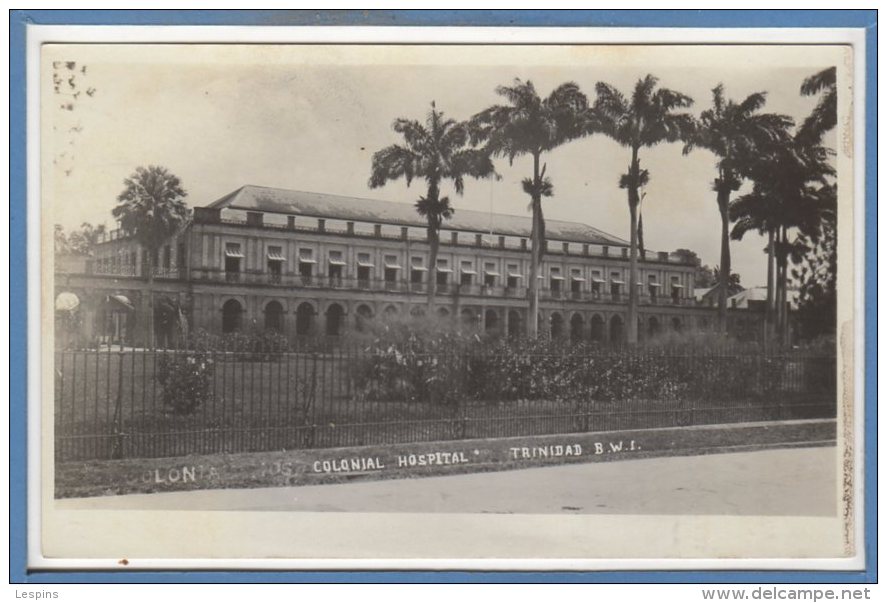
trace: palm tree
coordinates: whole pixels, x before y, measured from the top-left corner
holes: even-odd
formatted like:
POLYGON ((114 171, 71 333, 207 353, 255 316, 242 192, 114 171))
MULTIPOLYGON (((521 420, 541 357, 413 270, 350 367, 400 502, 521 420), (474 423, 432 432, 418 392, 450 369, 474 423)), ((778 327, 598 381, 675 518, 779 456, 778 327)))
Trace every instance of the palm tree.
MULTIPOLYGON (((721 220, 721 242, 720 263, 724 274, 731 274, 731 260, 729 242, 729 207, 731 193, 739 189, 753 161, 766 152, 768 147, 785 141, 788 137, 788 130, 793 124, 791 118, 783 115, 758 113, 766 102, 766 92, 753 93, 739 103, 724 98, 724 85, 718 84, 712 91, 712 107, 702 112, 684 149, 685 155, 697 147, 707 149, 717 157, 717 175, 713 184, 721 220)), ((727 328, 727 303, 729 283, 724 280, 718 282, 719 318, 719 329, 724 333, 727 328)))
POLYGON ((178 178, 164 167, 153 166, 137 167, 134 173, 124 180, 124 189, 119 195, 112 214, 118 221, 122 230, 133 237, 142 247, 147 257, 143 263, 146 268, 147 293, 143 298, 143 311, 146 317, 148 347, 153 347, 154 338, 153 327, 154 318, 153 287, 155 260, 160 247, 181 228, 189 218, 190 212, 184 201, 187 194, 178 178))
POLYGON ((673 142, 687 139, 693 128, 693 118, 687 113, 675 111, 692 106, 693 100, 687 95, 665 88, 657 88, 658 79, 648 74, 645 78, 638 80, 629 99, 608 83, 600 82, 596 85, 597 98, 594 105, 594 128, 604 133, 632 152, 628 172, 622 175, 619 182, 620 188, 627 189, 630 218, 630 263, 629 304, 627 324, 627 337, 630 344, 637 343, 637 315, 638 309, 637 272, 638 250, 638 209, 640 202, 640 189, 649 182, 649 171, 640 167, 639 151, 643 147, 651 147, 663 142, 673 142))
POLYGON ((544 98, 540 97, 533 83, 516 78, 511 86, 498 86, 495 91, 506 100, 508 104, 494 105, 475 115, 470 122, 473 143, 484 142, 487 152, 494 156, 507 157, 510 165, 519 156, 531 156, 533 163, 533 176, 522 180, 523 191, 530 196, 532 219, 531 238, 532 246, 528 293, 529 303, 528 335, 535 338, 538 333, 538 278, 545 247, 545 225, 541 198, 554 196, 552 180, 545 175, 547 164, 542 163, 543 154, 587 133, 588 99, 574 82, 568 82, 560 85, 544 98))
POLYGON ((836 67, 829 67, 805 79, 801 86, 800 91, 803 96, 812 96, 821 94, 817 105, 801 125, 798 134, 799 138, 809 143, 819 143, 826 132, 834 128, 837 122, 837 100, 836 67))
POLYGON ((764 250, 767 254, 767 300, 765 308, 765 328, 769 336, 773 323, 773 313, 775 309, 775 259, 776 245, 775 241, 779 220, 777 216, 779 208, 779 200, 772 197, 764 186, 756 181, 752 191, 735 199, 731 202, 729 212, 731 220, 735 222, 730 236, 734 240, 741 240, 746 233, 754 231, 762 235, 766 233, 768 239, 768 243, 764 250))
POLYGON ((451 180, 457 195, 464 192, 464 177, 483 178, 495 176, 494 166, 487 153, 468 147, 469 137, 467 125, 445 117, 432 101, 424 126, 420 121, 398 118, 392 125, 394 131, 403 136, 404 144, 387 146, 373 154, 372 161, 372 171, 369 183, 370 188, 378 188, 393 180, 404 178, 408 187, 414 178, 423 178, 427 185, 426 195, 419 198, 415 205, 417 212, 427 220, 427 233, 430 249, 428 287, 428 306, 430 311, 434 303, 440 230, 444 221, 452 217, 453 211, 448 196, 440 197, 440 185, 445 180, 451 180))
POLYGON ((755 183, 752 192, 736 199, 730 206, 731 219, 736 220, 731 237, 738 240, 748 231, 767 232, 770 240, 768 247, 768 260, 773 267, 768 267, 768 276, 774 272, 775 289, 774 298, 777 331, 784 342, 788 334, 787 306, 788 272, 788 260, 800 254, 807 241, 817 242, 823 231, 823 226, 835 220, 835 196, 829 193, 834 190, 829 180, 836 173, 830 161, 832 151, 817 144, 812 144, 799 130, 794 137, 774 148, 773 152, 753 163, 750 169, 750 176, 755 183))

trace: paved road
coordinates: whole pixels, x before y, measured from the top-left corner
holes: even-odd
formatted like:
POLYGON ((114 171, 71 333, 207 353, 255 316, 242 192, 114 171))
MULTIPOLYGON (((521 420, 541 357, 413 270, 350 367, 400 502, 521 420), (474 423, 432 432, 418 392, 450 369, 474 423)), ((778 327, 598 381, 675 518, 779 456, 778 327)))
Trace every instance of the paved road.
POLYGON ((488 473, 313 486, 226 490, 215 490, 62 500, 57 502, 60 508, 120 509, 231 510, 386 512, 673 514, 782 515, 834 516, 837 512, 836 493, 836 448, 828 447, 781 449, 687 457, 673 457, 566 465, 488 473))

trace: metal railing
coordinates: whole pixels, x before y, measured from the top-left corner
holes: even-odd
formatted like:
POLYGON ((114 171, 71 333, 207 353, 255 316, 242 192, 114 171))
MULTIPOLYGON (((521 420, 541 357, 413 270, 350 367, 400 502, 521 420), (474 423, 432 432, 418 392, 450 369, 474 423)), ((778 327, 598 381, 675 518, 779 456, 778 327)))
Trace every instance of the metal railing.
POLYGON ((156 351, 136 349, 58 351, 55 355, 54 430, 57 461, 221 453, 580 432, 776 420, 834 417, 836 406, 836 367, 834 355, 771 354, 753 350, 669 351, 569 348, 560 353, 530 353, 515 345, 510 351, 454 350, 443 352, 397 351, 337 343, 330 345, 302 345, 288 351, 156 351), (194 399, 178 399, 182 381, 163 381, 164 366, 201 374, 202 394, 194 399), (190 412, 182 412, 181 403, 198 402, 190 412))
MULTIPOLYGON (((385 279, 342 277, 319 274, 306 275, 249 271, 231 272, 203 269, 194 269, 191 274, 192 278, 199 281, 237 283, 247 285, 260 285, 322 289, 337 289, 397 292, 426 293, 429 285, 425 282, 416 282, 406 279, 389 280, 385 279)), ((527 295, 527 287, 521 286, 512 287, 496 284, 492 285, 475 283, 466 284, 452 283, 439 283, 435 285, 437 294, 466 296, 525 299, 527 295)), ((582 289, 578 291, 566 288, 555 289, 540 287, 539 291, 540 299, 608 303, 624 303, 628 301, 628 294, 582 289)), ((691 297, 652 296, 641 294, 637 297, 640 305, 673 306, 696 306, 696 300, 691 297)))
MULTIPOLYGON (((331 226, 328 222, 322 228, 317 224, 296 223, 292 224, 266 221, 259 223, 249 223, 246 219, 228 218, 220 218, 216 220, 207 220, 197 216, 194 222, 198 224, 218 224, 251 230, 255 229, 330 234, 340 237, 405 241, 428 242, 427 235, 415 233, 419 231, 424 232, 427 226, 418 224, 409 225, 410 231, 406 239, 402 233, 372 232, 331 226)), ((550 240, 546 242, 545 254, 556 256, 605 258, 613 260, 628 260, 628 248, 621 245, 606 245, 573 241, 550 240)), ((524 237, 506 234, 504 243, 482 238, 479 243, 475 233, 460 234, 454 242, 450 231, 441 235, 440 244, 444 247, 454 247, 496 249, 529 253, 533 245, 524 237), (525 243, 520 243, 521 238, 525 239, 525 243)), ((674 253, 648 252, 640 257, 643 262, 688 266, 692 265, 683 257, 674 253)), ((116 237, 107 237, 103 240, 112 240, 116 237)))

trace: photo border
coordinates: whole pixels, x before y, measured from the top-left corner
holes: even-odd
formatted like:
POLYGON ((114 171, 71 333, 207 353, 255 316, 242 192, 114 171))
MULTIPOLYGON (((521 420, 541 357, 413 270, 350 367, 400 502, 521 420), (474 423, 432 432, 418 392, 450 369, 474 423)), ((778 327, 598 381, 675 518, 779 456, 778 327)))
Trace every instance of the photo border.
POLYGON ((174 582, 199 583, 434 582, 602 582, 683 583, 752 582, 783 583, 816 582, 864 583, 877 581, 877 305, 877 12, 873 10, 681 11, 584 10, 580 11, 439 10, 317 11, 253 10, 180 11, 170 10, 27 10, 10 12, 10 493, 10 581, 33 583, 125 583, 174 582), (27 25, 92 25, 433 26, 754 28, 865 28, 865 224, 864 367, 864 497, 863 506, 865 570, 855 571, 808 571, 710 570, 541 572, 473 571, 193 571, 31 571, 27 570, 27 478, 27 338, 28 322, 26 246, 27 182, 27 123, 25 82, 27 25))

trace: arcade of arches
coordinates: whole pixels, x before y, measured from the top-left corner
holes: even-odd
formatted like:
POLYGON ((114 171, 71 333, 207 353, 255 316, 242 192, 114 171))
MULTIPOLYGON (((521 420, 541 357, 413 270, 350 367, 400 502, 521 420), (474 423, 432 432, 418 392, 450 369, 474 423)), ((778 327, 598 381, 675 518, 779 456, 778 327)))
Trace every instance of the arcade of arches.
MULTIPOLYGON (((260 308, 261 316, 250 324, 261 324, 265 330, 298 336, 340 336, 352 329, 361 333, 378 315, 390 319, 403 314, 419 320, 426 315, 426 306, 422 304, 376 304, 363 302, 352 305, 347 302, 330 302, 319 307, 316 302, 302 301, 287 309, 285 303, 275 299, 266 301, 260 308)), ((622 342, 626 336, 625 317, 622 313, 598 312, 568 312, 543 310, 538 317, 540 334, 553 339, 563 339, 575 343, 585 341, 607 343, 622 342)), ((444 319, 456 315, 461 323, 494 335, 521 337, 525 334, 525 309, 469 307, 455 308, 439 306, 433 314, 444 319)), ((676 316, 642 315, 638 317, 639 338, 652 339, 668 331, 681 332, 687 319, 676 316)), ((221 330, 225 333, 245 330, 247 311, 241 299, 229 298, 221 305, 221 330)), ((709 323, 706 319, 699 319, 696 326, 703 328, 709 323)))

